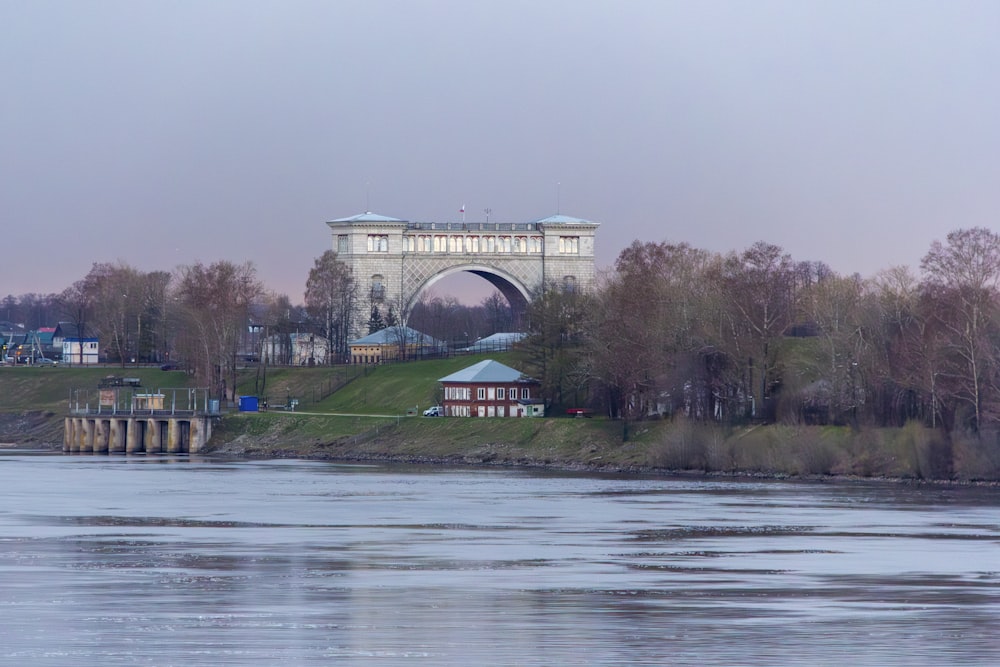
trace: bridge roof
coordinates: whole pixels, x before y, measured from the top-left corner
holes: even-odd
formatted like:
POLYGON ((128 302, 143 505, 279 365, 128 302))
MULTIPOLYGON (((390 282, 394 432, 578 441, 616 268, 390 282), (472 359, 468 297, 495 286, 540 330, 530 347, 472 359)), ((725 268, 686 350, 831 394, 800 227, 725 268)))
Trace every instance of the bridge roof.
POLYGON ((548 224, 599 224, 592 221, 587 220, 564 215, 557 214, 552 216, 536 220, 535 223, 548 224))
POLYGON ((369 212, 367 212, 344 218, 342 218, 331 221, 336 223, 351 222, 394 222, 401 223, 407 221, 400 219, 369 212))

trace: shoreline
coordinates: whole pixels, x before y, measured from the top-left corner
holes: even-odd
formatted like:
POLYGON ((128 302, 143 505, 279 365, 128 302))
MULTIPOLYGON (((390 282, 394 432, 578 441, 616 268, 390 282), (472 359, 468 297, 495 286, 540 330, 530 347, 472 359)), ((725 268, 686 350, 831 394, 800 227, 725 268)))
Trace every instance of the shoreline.
MULTIPOLYGON (((566 462, 558 463, 530 460, 486 460, 465 456, 396 455, 389 454, 339 455, 305 454, 292 448, 255 453, 220 449, 193 455, 210 459, 254 461, 283 460, 297 460, 352 464, 381 464, 438 467, 463 467, 489 469, 530 470, 642 478, 665 478, 743 482, 788 482, 826 484, 876 484, 949 488, 1000 488, 1000 481, 988 480, 957 480, 890 477, 867 477, 855 475, 796 475, 755 471, 727 472, 660 468, 652 466, 631 466, 595 465, 582 462, 566 462)), ((0 443, 0 449, 50 452, 56 454, 95 456, 91 453, 69 453, 53 446, 41 446, 37 443, 0 443)), ((190 454, 143 454, 117 454, 113 456, 149 457, 186 457, 190 454)))
MULTIPOLYGON (((252 460, 298 459, 331 462, 525 469, 584 474, 742 481, 794 481, 814 483, 874 483, 932 487, 999 488, 1000 480, 988 479, 939 478, 913 475, 859 474, 848 472, 798 472, 752 468, 712 469, 655 465, 658 441, 620 443, 579 420, 516 420, 512 422, 484 424, 467 421, 427 420, 402 423, 416 428, 384 426, 337 436, 330 434, 330 415, 297 415, 294 429, 288 430, 289 421, 283 418, 260 420, 235 415, 221 420, 207 447, 198 455, 207 457, 252 460)), ((28 449, 61 453, 61 420, 48 411, 13 414, 8 413, 0 449, 7 451, 28 449)))

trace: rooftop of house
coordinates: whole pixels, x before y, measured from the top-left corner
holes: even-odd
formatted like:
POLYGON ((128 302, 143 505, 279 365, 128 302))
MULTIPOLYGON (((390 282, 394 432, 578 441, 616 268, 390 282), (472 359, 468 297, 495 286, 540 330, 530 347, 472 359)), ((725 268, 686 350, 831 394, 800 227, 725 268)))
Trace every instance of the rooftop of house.
POLYGON ((480 339, 463 349, 467 351, 494 351, 507 349, 512 345, 524 339, 527 334, 519 332, 499 332, 480 339))
POLYGON ((441 342, 428 335, 408 327, 388 327, 356 340, 350 342, 349 345, 386 345, 399 344, 401 336, 404 336, 406 344, 439 345, 441 342))
POLYGON ((487 359, 439 379, 440 382, 478 383, 495 382, 533 382, 519 371, 494 360, 487 359))

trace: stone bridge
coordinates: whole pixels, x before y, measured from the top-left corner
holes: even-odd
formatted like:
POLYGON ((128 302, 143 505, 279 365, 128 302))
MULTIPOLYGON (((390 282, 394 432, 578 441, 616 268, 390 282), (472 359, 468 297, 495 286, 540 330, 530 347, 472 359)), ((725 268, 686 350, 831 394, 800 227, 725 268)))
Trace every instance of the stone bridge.
MULTIPOLYGON (((412 222, 369 212, 327 222, 333 235, 333 247, 339 258, 351 268, 367 304, 390 306, 406 314, 425 290, 444 277, 460 272, 468 272, 486 279, 502 293, 511 305, 516 322, 524 311, 534 291, 544 285, 559 285, 566 288, 592 292, 596 279, 594 257, 597 223, 567 216, 557 215, 526 223, 474 222, 412 222)), ((369 311, 359 308, 358 319, 352 328, 355 335, 362 332, 369 311)))

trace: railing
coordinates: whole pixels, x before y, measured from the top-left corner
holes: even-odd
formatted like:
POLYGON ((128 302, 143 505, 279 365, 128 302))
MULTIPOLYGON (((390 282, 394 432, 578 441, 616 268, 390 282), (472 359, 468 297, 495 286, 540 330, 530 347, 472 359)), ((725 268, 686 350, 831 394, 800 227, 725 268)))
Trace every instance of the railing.
POLYGON ((151 390, 128 387, 113 387, 98 389, 75 389, 70 391, 69 414, 77 416, 102 415, 111 416, 179 416, 212 415, 220 414, 220 404, 218 400, 212 399, 207 388, 171 388, 151 390))
POLYGON ((465 231, 488 232, 525 232, 536 231, 539 226, 535 223, 505 223, 483 222, 412 222, 407 224, 407 230, 426 231, 465 231))

